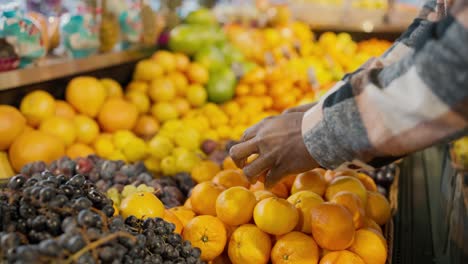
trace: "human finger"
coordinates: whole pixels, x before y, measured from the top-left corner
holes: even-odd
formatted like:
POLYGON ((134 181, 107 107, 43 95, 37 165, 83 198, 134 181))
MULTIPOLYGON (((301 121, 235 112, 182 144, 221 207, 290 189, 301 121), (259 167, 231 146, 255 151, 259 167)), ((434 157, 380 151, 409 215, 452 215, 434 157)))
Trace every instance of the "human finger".
POLYGON ((255 137, 259 129, 264 125, 265 121, 266 121, 272 118, 273 117, 267 117, 265 118, 256 124, 250 127, 244 131, 244 133, 241 138, 241 141, 246 141, 251 139, 255 137))
POLYGON ((230 148, 229 153, 231 157, 234 162, 239 168, 243 168, 245 164, 246 159, 252 154, 254 154, 258 152, 258 147, 254 139, 252 139, 247 141, 239 143, 235 145, 230 148))
POLYGON ((249 164, 246 165, 243 169, 244 174, 251 180, 252 179, 259 175, 263 172, 270 168, 274 163, 274 161, 271 157, 271 156, 263 154, 264 155, 260 154, 256 159, 249 164))
POLYGON ((265 180, 265 187, 267 188, 271 188, 277 183, 285 176, 287 175, 287 171, 286 167, 279 165, 280 166, 276 166, 270 169, 267 174, 265 180))
POLYGON ((301 106, 294 107, 287 109, 286 110, 281 113, 284 114, 285 114, 297 112, 304 112, 313 107, 316 103, 308 103, 310 104, 299 105, 301 106))

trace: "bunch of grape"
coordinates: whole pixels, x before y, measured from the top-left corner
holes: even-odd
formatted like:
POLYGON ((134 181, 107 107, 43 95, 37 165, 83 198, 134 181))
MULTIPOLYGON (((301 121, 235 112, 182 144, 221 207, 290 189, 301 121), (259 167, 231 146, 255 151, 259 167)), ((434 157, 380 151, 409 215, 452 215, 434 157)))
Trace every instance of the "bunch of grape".
POLYGON ((395 162, 391 164, 378 168, 373 171, 365 172, 365 173, 369 175, 373 178, 377 185, 378 189, 379 192, 386 196, 387 196, 389 187, 390 187, 393 182, 396 172, 398 166, 395 162))
POLYGON ((180 235, 174 233, 175 226, 159 218, 150 218, 142 221, 131 216, 124 220, 121 216, 112 217, 114 213, 113 202, 102 193, 96 189, 95 185, 82 175, 78 174, 71 177, 64 175, 55 176, 47 170, 29 177, 20 174, 11 178, 6 189, 0 190, 0 262, 5 263, 140 263, 203 263, 200 259, 200 249, 192 247, 188 241, 184 241, 180 235))
POLYGON ((140 190, 149 191, 150 189, 145 187, 151 187, 154 192, 168 208, 182 205, 185 201, 188 194, 195 184, 189 173, 180 173, 174 176, 163 176, 159 178, 153 178, 153 176, 146 168, 142 162, 138 162, 134 164, 126 164, 122 161, 105 160, 94 155, 91 155, 85 158, 78 158, 74 160, 67 157, 54 161, 47 167, 45 163, 41 162, 36 162, 25 165, 22 169, 21 173, 26 176, 31 176, 36 175, 47 168, 53 175, 63 175, 70 176, 76 173, 83 175, 86 179, 95 184, 98 190, 110 193, 115 202, 121 199, 120 195, 126 186, 134 186, 140 190), (118 195, 114 195, 117 191, 118 195))

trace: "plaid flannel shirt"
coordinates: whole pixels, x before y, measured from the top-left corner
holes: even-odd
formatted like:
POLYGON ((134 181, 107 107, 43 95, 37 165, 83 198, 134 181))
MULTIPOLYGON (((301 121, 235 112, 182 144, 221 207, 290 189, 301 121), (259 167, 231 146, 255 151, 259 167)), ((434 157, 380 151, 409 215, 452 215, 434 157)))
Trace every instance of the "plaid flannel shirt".
POLYGON ((334 169, 341 167, 353 168, 352 164, 362 168, 368 165, 376 167, 387 164, 405 155, 438 143, 447 142, 468 133, 468 0, 456 0, 445 17, 436 22, 426 19, 434 13, 436 2, 432 1, 426 4, 420 17, 415 19, 408 29, 383 56, 349 75, 339 82, 321 99, 317 105, 304 114, 302 125, 302 132, 305 145, 314 159, 324 167, 334 169))

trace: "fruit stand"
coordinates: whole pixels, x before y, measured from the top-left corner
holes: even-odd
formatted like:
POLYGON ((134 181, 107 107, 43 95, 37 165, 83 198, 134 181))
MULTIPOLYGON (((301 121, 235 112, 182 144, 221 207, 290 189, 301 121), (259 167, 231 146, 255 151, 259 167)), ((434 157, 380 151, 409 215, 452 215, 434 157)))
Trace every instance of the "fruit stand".
MULTIPOLYGON (((316 101, 346 73, 354 70, 371 57, 381 55, 392 43, 371 35, 311 31, 308 23, 275 18, 266 27, 253 27, 238 23, 226 23, 221 27, 209 9, 199 9, 187 15, 183 22, 161 34, 159 45, 137 45, 130 48, 74 59, 46 57, 37 65, 0 73, 0 125, 0 153, 0 263, 318 263, 322 264, 341 263, 367 264, 413 263, 436 256, 448 256, 447 252, 426 252, 434 238, 424 240, 417 234, 431 228, 423 223, 427 201, 418 200, 423 179, 417 176, 421 169, 418 155, 372 171, 332 171, 319 168, 296 175, 289 175, 271 188, 265 188, 263 181, 250 182, 228 155, 229 150, 241 137, 246 128, 269 116, 278 114, 287 108, 316 101), (408 215, 414 206, 415 221, 408 215)), ((454 243, 450 250, 460 249, 460 244, 454 243)), ((281 14, 286 11, 280 6, 276 10, 281 14)), ((256 160, 254 154, 246 162, 256 160)))

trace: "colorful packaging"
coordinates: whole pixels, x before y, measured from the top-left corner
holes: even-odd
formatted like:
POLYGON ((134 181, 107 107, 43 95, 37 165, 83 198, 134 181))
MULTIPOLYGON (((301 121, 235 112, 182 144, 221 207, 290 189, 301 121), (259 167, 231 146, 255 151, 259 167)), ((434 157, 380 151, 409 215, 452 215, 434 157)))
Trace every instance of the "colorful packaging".
POLYGON ((141 12, 142 8, 139 0, 127 0, 127 9, 123 11, 120 15, 119 20, 121 28, 122 34, 123 48, 126 49, 133 45, 141 43, 143 39, 143 22, 141 18, 141 12))

